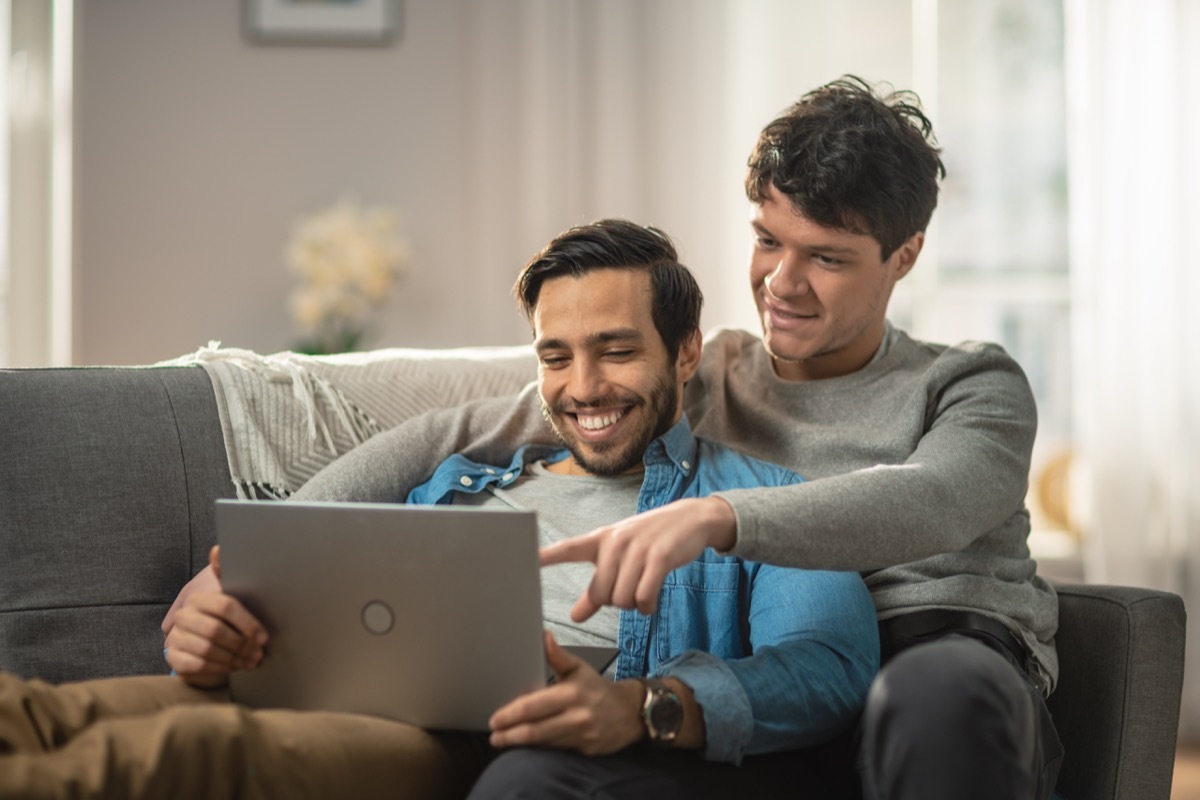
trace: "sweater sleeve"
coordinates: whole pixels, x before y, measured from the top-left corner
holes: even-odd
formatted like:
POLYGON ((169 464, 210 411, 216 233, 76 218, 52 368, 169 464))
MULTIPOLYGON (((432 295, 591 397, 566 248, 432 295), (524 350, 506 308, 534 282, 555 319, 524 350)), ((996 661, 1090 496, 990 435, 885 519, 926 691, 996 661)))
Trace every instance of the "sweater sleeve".
POLYGON ((317 501, 402 502, 412 489, 429 478, 440 464, 456 452, 474 460, 492 463, 505 463, 522 443, 553 443, 553 436, 541 413, 536 384, 529 384, 519 395, 480 400, 455 408, 428 412, 377 435, 329 464, 292 495, 293 500, 317 501))
POLYGON ((1036 408, 1027 380, 1017 364, 998 347, 988 347, 938 360, 922 381, 928 399, 924 432, 912 452, 902 463, 876 465, 779 489, 748 489, 719 493, 733 508, 737 521, 737 541, 733 553, 747 559, 810 569, 869 570, 963 550, 985 534, 1020 522, 1013 512, 1023 507, 1036 424, 1036 408))

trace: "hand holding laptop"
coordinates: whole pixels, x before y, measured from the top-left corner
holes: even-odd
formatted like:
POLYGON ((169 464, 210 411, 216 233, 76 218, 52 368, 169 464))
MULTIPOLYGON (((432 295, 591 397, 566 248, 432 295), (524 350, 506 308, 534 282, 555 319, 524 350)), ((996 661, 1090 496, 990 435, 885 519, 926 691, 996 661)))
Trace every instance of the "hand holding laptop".
POLYGON ((253 669, 260 663, 268 636, 264 627, 237 599, 220 590, 219 548, 215 546, 210 550, 210 565, 218 583, 217 590, 191 592, 176 613, 174 623, 165 640, 165 655, 168 663, 182 679, 193 686, 211 688, 226 685, 233 670, 253 669))
POLYGON ((206 566, 184 585, 176 597, 161 623, 160 627, 165 637, 169 635, 175 623, 175 616, 184 605, 188 597, 193 593, 201 591, 220 591, 221 589, 219 581, 214 572, 211 564, 206 566))
POLYGON ((546 630, 544 636, 546 659, 554 670, 556 681, 550 686, 524 694, 500 708, 489 718, 490 742, 496 748, 534 745, 573 749, 590 756, 605 755, 618 751, 642 738, 643 729, 639 713, 643 689, 638 681, 611 682, 585 661, 564 650, 546 630))

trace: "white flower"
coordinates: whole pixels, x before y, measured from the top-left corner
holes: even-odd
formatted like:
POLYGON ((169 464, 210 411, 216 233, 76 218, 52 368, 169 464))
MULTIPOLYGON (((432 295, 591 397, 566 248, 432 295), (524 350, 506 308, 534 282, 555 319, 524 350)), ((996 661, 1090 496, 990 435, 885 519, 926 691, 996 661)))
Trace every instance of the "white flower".
POLYGON ((293 291, 291 295, 289 305, 293 317, 300 327, 308 331, 315 330, 327 314, 326 307, 321 295, 310 287, 302 287, 293 291))
POLYGON ((301 281, 292 294, 289 305, 294 320, 301 329, 318 340, 327 334, 341 335, 348 331, 360 333, 366 324, 366 317, 387 299, 397 277, 407 271, 412 256, 407 243, 401 236, 396 214, 387 208, 366 208, 352 200, 343 200, 334 206, 300 221, 285 249, 285 261, 301 281))

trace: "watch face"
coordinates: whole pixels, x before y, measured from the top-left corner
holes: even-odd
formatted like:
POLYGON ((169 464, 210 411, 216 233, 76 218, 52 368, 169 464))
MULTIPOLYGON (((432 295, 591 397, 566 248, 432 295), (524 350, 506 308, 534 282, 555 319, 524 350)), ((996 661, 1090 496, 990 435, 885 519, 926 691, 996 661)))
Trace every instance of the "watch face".
POLYGON ((652 694, 647 704, 646 719, 648 731, 653 740, 668 742, 675 738, 682 726, 683 720, 683 706, 677 695, 668 688, 652 687, 652 694))

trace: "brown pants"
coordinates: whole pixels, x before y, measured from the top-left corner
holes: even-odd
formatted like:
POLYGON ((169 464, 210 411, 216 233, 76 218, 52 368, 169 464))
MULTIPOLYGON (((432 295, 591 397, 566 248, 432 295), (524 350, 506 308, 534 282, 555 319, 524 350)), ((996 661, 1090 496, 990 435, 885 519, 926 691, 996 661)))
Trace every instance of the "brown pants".
POLYGON ((0 797, 41 798, 445 798, 464 797, 493 754, 479 734, 432 733, 402 723, 353 714, 250 709, 231 703, 225 690, 195 690, 176 678, 164 676, 113 678, 57 686, 0 673, 0 797))

